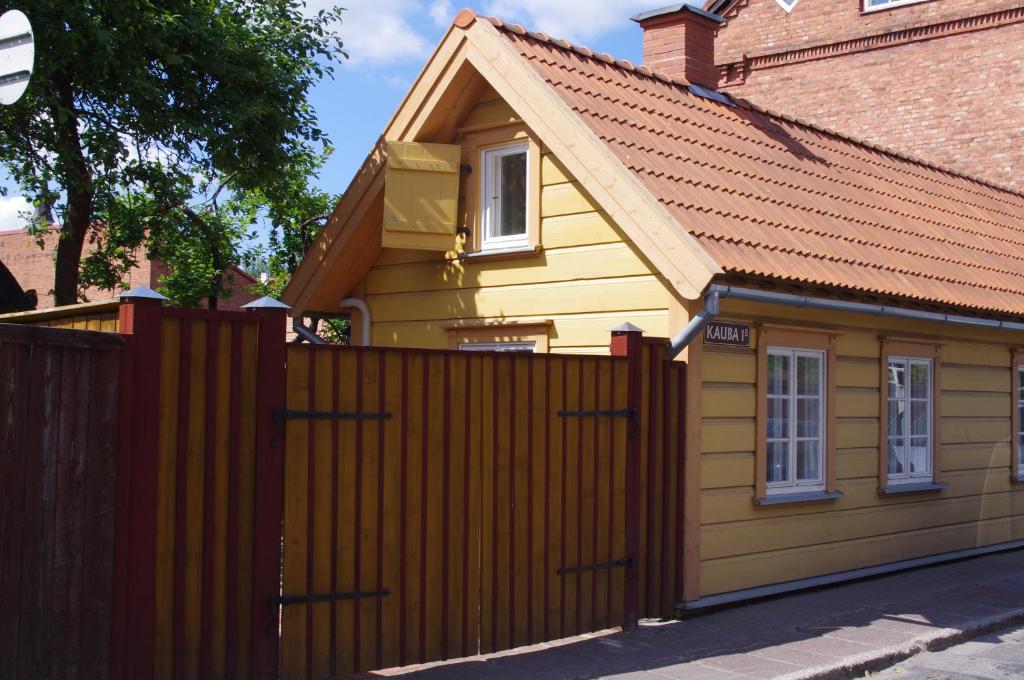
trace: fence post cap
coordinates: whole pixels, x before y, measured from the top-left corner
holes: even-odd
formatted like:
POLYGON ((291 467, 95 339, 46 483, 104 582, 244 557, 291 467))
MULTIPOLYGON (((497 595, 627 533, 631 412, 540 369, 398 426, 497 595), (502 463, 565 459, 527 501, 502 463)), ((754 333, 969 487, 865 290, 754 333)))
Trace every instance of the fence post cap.
POLYGON ((265 296, 241 306, 243 309, 270 309, 291 310, 290 306, 269 296, 265 296))
POLYGON ((613 328, 609 331, 616 334, 629 333, 644 333, 643 329, 640 328, 628 322, 625 322, 613 328))
POLYGON ((144 285, 139 285, 119 295, 119 299, 123 300, 128 299, 147 299, 163 301, 168 301, 167 297, 144 285))

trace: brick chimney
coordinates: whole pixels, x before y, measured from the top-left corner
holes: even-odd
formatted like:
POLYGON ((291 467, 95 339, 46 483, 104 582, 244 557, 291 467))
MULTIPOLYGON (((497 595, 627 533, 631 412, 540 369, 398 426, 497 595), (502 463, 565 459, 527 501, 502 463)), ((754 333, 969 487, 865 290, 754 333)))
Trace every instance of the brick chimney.
POLYGON ((644 65, 655 71, 711 89, 718 89, 719 71, 714 62, 714 43, 716 30, 724 18, 688 4, 678 4, 642 13, 632 18, 643 28, 643 55, 644 65))

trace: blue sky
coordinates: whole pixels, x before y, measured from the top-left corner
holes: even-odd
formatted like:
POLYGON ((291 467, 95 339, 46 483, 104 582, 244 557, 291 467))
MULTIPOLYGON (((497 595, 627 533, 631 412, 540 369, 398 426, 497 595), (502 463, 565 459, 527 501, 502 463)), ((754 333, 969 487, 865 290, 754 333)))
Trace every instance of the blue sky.
MULTIPOLYGON (((338 66, 333 80, 323 80, 311 95, 323 129, 328 133, 336 149, 316 184, 336 194, 343 191, 462 4, 446 0, 309 0, 310 12, 329 5, 340 4, 347 9, 339 31, 352 58, 338 66)), ((470 5, 474 10, 584 45, 636 63, 641 63, 641 30, 629 17, 639 12, 668 4, 663 0, 480 0, 480 4, 470 5)), ((17 228, 23 221, 19 214, 27 206, 12 186, 10 197, 0 197, 0 229, 17 228)))

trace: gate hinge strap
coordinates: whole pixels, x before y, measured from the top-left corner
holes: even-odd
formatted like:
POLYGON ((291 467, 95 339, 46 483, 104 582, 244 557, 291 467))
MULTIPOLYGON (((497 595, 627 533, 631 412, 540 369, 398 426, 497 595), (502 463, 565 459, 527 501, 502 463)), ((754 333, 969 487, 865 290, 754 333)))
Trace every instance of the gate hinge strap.
POLYGON ((393 417, 392 412, 338 412, 316 411, 282 410, 276 410, 274 414, 274 420, 278 422, 303 419, 310 420, 387 420, 393 417))
POLYGON ((631 418, 635 415, 636 409, 632 408, 626 408, 628 409, 608 410, 574 411, 560 410, 556 414, 561 417, 622 417, 631 418))
POLYGON ((632 558, 622 558, 620 559, 574 567, 563 567, 556 570, 556 575, 562 575, 590 571, 594 571, 618 567, 629 567, 632 563, 632 558))
POLYGON ((288 595, 284 594, 276 598, 277 603, 282 606, 286 605, 349 600, 367 598, 382 597, 390 594, 390 590, 386 588, 375 591, 363 591, 315 594, 307 595, 288 595))

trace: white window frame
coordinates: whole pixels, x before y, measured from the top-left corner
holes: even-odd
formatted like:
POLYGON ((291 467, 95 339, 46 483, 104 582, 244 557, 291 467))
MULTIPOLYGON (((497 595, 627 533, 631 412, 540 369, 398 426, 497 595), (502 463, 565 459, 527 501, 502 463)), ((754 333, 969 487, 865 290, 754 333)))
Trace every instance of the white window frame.
POLYGON ((1017 477, 1020 480, 1024 480, 1024 418, 1020 418, 1021 410, 1024 406, 1024 388, 1021 383, 1024 376, 1024 364, 1018 364, 1015 388, 1017 395, 1016 403, 1017 413, 1017 427, 1015 447, 1015 453, 1018 462, 1017 477))
POLYGON ((510 341, 508 342, 481 342, 459 343, 458 349, 465 351, 483 351, 496 352, 519 353, 536 353, 536 341, 510 341))
MULTIPOLYGON (((789 4, 786 3, 785 0, 776 0, 777 4, 779 4, 787 13, 791 12, 796 5, 800 0, 794 0, 789 4)), ((868 1, 864 0, 866 2, 868 1)))
POLYGON ((889 0, 889 1, 879 5, 870 5, 870 0, 863 0, 863 12, 866 13, 881 11, 896 7, 921 3, 929 0, 889 0))
POLYGON ((773 397, 787 397, 789 405, 789 436, 785 438, 773 438, 767 435, 765 449, 766 462, 770 464, 771 459, 769 451, 771 443, 789 441, 789 459, 788 463, 789 479, 782 481, 766 481, 766 494, 801 493, 825 490, 827 475, 825 468, 827 464, 826 446, 828 441, 826 429, 828 425, 826 417, 828 396, 826 392, 828 384, 826 373, 828 367, 826 351, 787 347, 767 347, 767 356, 786 356, 790 358, 789 367, 789 395, 771 394, 770 385, 766 386, 765 399, 769 400, 773 397), (817 358, 820 363, 818 392, 819 408, 819 428, 817 437, 798 437, 799 428, 797 422, 798 412, 797 403, 801 397, 797 393, 797 366, 799 357, 817 358), (818 440, 819 476, 816 480, 797 480, 798 442, 818 440))
POLYGON ((894 363, 901 364, 906 373, 905 393, 902 399, 889 398, 889 380, 884 388, 886 423, 885 421, 886 449, 882 454, 885 460, 887 484, 892 485, 918 483, 930 481, 934 478, 934 419, 935 415, 934 390, 934 364, 933 359, 909 356, 888 356, 885 375, 888 377, 894 363), (910 455, 910 440, 927 437, 926 455, 927 469, 922 471, 894 473, 888 470, 889 462, 889 448, 893 439, 903 439, 904 467, 909 469, 910 455), (914 365, 927 365, 928 382, 925 399, 913 398, 910 372, 914 365), (902 401, 904 405, 903 418, 905 419, 904 432, 900 438, 890 435, 889 406, 890 401, 902 401), (925 435, 911 435, 912 402, 927 402, 927 426, 925 435))
POLYGON ((531 218, 531 200, 532 184, 530 174, 530 156, 529 141, 489 148, 481 150, 481 165, 483 169, 480 188, 481 210, 480 247, 482 251, 494 251, 520 249, 529 247, 529 227, 531 218), (503 156, 525 153, 525 215, 522 234, 503 236, 489 236, 493 225, 500 223, 500 199, 498 195, 500 190, 500 176, 496 171, 497 163, 503 156))

